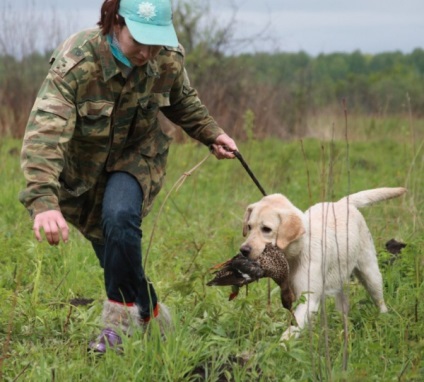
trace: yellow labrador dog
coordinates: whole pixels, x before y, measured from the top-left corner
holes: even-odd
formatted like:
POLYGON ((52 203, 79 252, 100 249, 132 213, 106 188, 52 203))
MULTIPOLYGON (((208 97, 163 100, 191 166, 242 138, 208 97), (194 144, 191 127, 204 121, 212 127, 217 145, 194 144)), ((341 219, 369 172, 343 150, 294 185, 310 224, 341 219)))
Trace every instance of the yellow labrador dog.
POLYGON ((294 312, 298 326, 290 326, 283 334, 281 338, 283 340, 298 336, 300 330, 309 322, 312 313, 317 312, 322 298, 327 295, 335 296, 337 309, 347 313, 348 303, 343 291, 343 286, 353 274, 360 280, 381 312, 388 312, 383 297, 382 277, 378 265, 374 243, 364 218, 358 209, 378 202, 400 196, 406 192, 406 188, 377 188, 356 193, 343 198, 333 203, 319 203, 311 207, 304 213, 296 207, 283 195, 275 194, 264 197, 258 202, 248 206, 244 217, 243 234, 246 238, 239 251, 253 260, 262 253, 267 243, 271 243, 283 250, 290 266, 290 283, 296 299, 303 294, 306 301, 298 305, 294 312))

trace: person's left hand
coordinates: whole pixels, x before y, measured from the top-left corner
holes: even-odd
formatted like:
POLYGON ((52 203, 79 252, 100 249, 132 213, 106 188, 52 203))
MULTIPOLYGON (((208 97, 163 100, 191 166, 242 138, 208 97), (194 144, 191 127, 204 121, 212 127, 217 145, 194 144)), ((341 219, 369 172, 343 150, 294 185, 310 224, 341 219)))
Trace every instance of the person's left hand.
POLYGON ((226 134, 222 134, 217 137, 215 141, 211 146, 211 152, 215 155, 217 159, 231 159, 235 158, 234 151, 239 151, 233 139, 226 134))

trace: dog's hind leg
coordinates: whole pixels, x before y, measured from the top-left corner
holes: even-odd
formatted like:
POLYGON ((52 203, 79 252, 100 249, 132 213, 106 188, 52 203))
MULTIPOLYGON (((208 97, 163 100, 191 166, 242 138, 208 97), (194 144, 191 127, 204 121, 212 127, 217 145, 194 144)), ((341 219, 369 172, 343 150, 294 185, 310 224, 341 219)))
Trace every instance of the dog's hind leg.
POLYGON ((365 288, 370 295, 373 301, 382 314, 388 311, 387 307, 384 300, 383 291, 383 282, 381 273, 378 266, 376 255, 373 249, 373 254, 369 253, 368 256, 364 256, 366 259, 366 261, 360 261, 357 267, 354 271, 354 274, 365 288))

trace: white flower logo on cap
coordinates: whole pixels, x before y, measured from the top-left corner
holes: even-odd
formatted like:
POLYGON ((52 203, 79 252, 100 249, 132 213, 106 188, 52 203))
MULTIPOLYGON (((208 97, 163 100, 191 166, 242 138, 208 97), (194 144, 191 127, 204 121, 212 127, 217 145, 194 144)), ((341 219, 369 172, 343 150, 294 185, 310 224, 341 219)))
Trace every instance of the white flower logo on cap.
POLYGON ((143 18, 147 21, 151 21, 156 15, 156 8, 152 3, 148 2, 142 2, 139 4, 138 15, 142 18, 143 18))
POLYGON ((147 45, 154 45, 178 47, 178 40, 172 20, 172 7, 171 0, 120 0, 119 15, 123 17, 130 32, 134 39, 140 43, 147 45))

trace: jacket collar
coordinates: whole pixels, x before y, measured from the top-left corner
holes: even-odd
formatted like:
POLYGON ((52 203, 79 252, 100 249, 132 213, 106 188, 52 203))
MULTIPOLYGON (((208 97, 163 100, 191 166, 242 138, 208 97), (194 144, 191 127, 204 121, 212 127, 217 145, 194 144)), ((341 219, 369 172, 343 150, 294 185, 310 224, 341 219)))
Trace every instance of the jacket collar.
MULTIPOLYGON (((103 77, 106 82, 116 75, 123 72, 122 71, 112 53, 108 42, 105 36, 102 35, 100 36, 101 40, 99 46, 99 50, 101 65, 102 65, 103 77)), ((131 78, 136 79, 136 78, 140 79, 146 77, 160 78, 159 67, 156 59, 148 62, 145 67, 132 69, 139 73, 135 76, 131 74, 131 78)))
POLYGON ((109 43, 107 41, 106 37, 100 34, 100 39, 99 50, 100 60, 102 68, 104 81, 106 82, 108 81, 117 74, 121 72, 110 49, 109 43))

